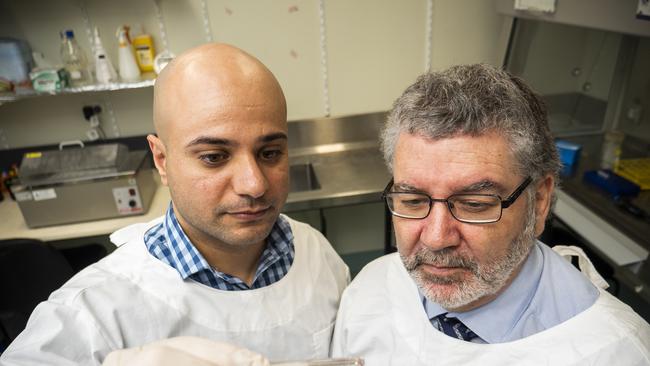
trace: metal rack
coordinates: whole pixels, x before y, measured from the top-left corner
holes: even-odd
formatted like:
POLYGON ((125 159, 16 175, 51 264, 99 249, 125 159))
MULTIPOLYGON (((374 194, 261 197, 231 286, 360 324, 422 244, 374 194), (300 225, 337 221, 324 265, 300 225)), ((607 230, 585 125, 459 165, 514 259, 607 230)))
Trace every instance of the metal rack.
POLYGON ((152 76, 151 78, 136 82, 129 82, 131 83, 122 82, 103 84, 96 84, 74 87, 64 88, 63 90, 55 92, 37 92, 31 89, 22 91, 18 93, 12 93, 0 94, 0 103, 3 103, 15 101, 22 99, 43 96, 60 95, 82 93, 92 92, 111 91, 130 89, 146 88, 154 85, 155 80, 152 76))

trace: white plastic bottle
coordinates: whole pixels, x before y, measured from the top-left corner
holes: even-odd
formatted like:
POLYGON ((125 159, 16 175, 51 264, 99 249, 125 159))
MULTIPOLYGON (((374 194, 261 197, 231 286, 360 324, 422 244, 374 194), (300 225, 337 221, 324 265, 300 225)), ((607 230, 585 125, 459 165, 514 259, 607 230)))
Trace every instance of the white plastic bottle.
POLYGON ((101 41, 98 28, 96 26, 94 30, 95 54, 95 66, 96 78, 99 83, 105 84, 113 82, 117 82, 117 74, 113 65, 110 60, 106 54, 105 50, 101 41))
POLYGON ((89 69, 86 55, 75 40, 73 30, 65 30, 60 33, 61 39, 60 54, 64 67, 70 75, 70 81, 73 86, 80 86, 92 83, 92 75, 89 69))
POLYGON ((117 29, 116 37, 117 35, 119 46, 118 52, 119 64, 119 74, 122 81, 129 82, 134 82, 140 80, 140 70, 138 66, 133 52, 133 48, 130 41, 128 32, 129 30, 128 26, 122 26, 117 29))

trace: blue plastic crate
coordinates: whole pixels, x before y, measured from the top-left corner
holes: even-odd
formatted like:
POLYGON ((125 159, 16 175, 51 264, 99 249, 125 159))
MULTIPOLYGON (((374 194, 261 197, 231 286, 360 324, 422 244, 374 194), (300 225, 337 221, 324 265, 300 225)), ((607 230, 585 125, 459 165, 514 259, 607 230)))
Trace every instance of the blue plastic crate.
POLYGON ((562 169, 560 173, 563 176, 570 176, 574 172, 578 162, 582 146, 581 145, 564 140, 556 140, 555 144, 558 150, 559 155, 562 165, 562 169))
POLYGON ((638 195, 640 191, 640 187, 632 182, 622 177, 607 169, 602 169, 598 170, 586 171, 583 176, 584 181, 599 188, 613 197, 634 197, 638 195))

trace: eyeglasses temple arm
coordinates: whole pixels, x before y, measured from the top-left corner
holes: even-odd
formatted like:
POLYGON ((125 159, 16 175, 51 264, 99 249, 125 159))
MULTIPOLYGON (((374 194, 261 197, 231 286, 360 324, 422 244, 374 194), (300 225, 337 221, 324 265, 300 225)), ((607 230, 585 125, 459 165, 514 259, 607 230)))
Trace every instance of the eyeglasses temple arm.
POLYGON ((392 188, 394 181, 392 177, 391 179, 386 186, 382 193, 382 199, 386 197, 386 196, 390 191, 391 187, 392 188))
POLYGON ((501 201, 502 208, 507 208, 514 203, 514 202, 532 181, 532 177, 528 176, 516 190, 505 200, 501 201))

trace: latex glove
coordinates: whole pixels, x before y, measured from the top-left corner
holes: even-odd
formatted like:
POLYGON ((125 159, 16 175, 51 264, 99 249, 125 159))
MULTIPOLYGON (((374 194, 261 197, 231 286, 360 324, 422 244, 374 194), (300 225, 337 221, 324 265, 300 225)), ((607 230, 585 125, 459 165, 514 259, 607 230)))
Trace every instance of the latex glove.
POLYGON ((270 366, 269 361, 261 355, 244 348, 227 343, 195 337, 184 336, 161 340, 139 347, 113 351, 107 356, 102 365, 107 366, 124 366, 128 365, 149 366, 175 366, 179 365, 198 366, 270 366))

